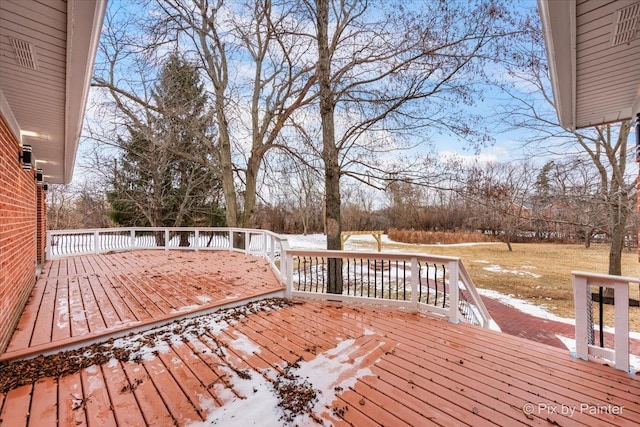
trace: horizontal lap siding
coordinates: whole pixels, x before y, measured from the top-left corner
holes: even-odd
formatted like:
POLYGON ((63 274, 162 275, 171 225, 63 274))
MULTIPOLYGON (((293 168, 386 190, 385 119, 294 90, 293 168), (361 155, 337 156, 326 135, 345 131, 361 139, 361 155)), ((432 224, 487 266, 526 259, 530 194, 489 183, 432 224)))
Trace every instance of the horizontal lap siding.
POLYGON ((0 353, 5 350, 18 319, 35 282, 36 238, 36 226, 37 220, 35 176, 33 171, 24 171, 18 161, 20 146, 3 117, 0 115, 0 353))

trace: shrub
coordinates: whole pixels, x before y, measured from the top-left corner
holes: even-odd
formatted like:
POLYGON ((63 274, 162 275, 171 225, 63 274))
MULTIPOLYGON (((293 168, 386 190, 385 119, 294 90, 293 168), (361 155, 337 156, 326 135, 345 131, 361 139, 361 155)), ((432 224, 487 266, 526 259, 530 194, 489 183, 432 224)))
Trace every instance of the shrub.
POLYGON ((404 243, 421 244, 449 244, 466 243, 489 242, 495 241, 494 237, 478 232, 425 231, 423 230, 406 230, 390 229, 388 235, 391 240, 404 243))

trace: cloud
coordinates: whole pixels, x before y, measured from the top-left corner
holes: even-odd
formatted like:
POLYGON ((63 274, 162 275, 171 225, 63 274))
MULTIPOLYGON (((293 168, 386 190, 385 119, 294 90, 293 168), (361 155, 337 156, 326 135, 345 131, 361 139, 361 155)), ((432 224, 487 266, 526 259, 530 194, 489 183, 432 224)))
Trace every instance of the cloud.
POLYGON ((484 164, 504 161, 509 158, 509 151, 503 147, 495 146, 476 154, 465 154, 448 150, 440 151, 437 156, 443 161, 456 161, 465 164, 484 164))

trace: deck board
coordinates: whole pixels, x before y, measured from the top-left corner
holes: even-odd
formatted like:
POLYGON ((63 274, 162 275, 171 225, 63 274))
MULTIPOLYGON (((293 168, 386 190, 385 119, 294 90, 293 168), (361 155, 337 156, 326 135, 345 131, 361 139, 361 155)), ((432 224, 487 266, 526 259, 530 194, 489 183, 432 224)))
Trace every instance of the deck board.
POLYGON ((65 339, 71 337, 71 327, 69 305, 69 294, 68 281, 63 279, 57 282, 56 298, 53 311, 54 317, 52 326, 51 341, 53 342, 65 339))
POLYGON ((134 395, 147 426, 169 426, 174 425, 171 415, 153 383, 149 378, 142 364, 138 364, 131 362, 123 363, 123 370, 127 377, 130 384, 135 384, 133 391, 134 395))
MULTIPOLYGON (((84 408, 67 410, 67 416, 82 416, 83 409, 89 419, 99 419, 107 425, 114 420, 129 425, 181 425, 194 421, 206 421, 208 413, 228 403, 231 395, 243 395, 233 390, 236 379, 225 366, 273 379, 286 366, 301 358, 305 364, 350 338, 354 344, 342 356, 372 370, 350 387, 340 391, 328 408, 317 408, 316 416, 330 425, 467 425, 471 426, 498 425, 585 425, 633 426, 640 411, 639 378, 598 364, 571 359, 567 352, 512 336, 494 337, 497 333, 466 325, 453 325, 442 320, 398 311, 320 302, 307 302, 275 310, 255 313, 232 322, 218 332, 171 343, 167 351, 139 363, 111 363, 83 370, 81 390, 67 391, 66 379, 60 381, 58 395, 66 394, 85 403, 84 408), (526 402, 577 405, 583 402, 625 405, 621 416, 577 414, 571 417, 559 414, 535 413, 529 419, 521 410, 526 402), (549 367, 557 367, 585 380, 574 381, 549 373, 549 367), (595 377, 605 384, 608 377, 615 389, 588 387, 586 381, 595 377), (223 346, 225 356, 221 359, 218 346, 223 346), (316 354, 308 351, 314 345, 316 354)), ((19 401, 29 400, 29 387, 9 391, 4 407, 29 408, 19 401)), ((20 420, 20 409, 10 415, 12 420, 20 420)))
POLYGON ((32 385, 25 385, 8 392, 5 397, 0 415, 0 419, 2 419, 3 424, 9 426, 27 426, 28 424, 31 400, 32 385))
MULTIPOLYGON (((61 378, 44 378, 0 395, 0 416, 3 424, 19 427, 45 419, 47 425, 64 425, 174 426, 200 422, 215 425, 228 408, 252 401, 251 383, 262 381, 269 389, 284 374, 309 366, 317 366, 308 380, 328 401, 315 405, 311 417, 295 423, 309 425, 320 419, 325 426, 483 425, 513 426, 530 425, 636 426, 640 415, 640 378, 600 364, 573 359, 565 350, 465 324, 454 325, 438 318, 385 307, 299 300, 296 304, 227 318, 206 324, 212 328, 163 340, 162 345, 135 360, 119 362, 114 359, 61 378), (524 404, 578 406, 582 403, 624 406, 621 414, 552 413, 540 410, 528 415, 522 411, 524 404)), ((83 307, 78 319, 86 315, 93 330, 101 328, 97 315, 105 325, 140 324, 140 320, 200 302, 200 308, 239 294, 251 295, 264 287, 243 285, 239 278, 243 272, 255 280, 275 281, 273 275, 265 275, 264 264, 243 263, 238 270, 223 270, 243 259, 238 253, 216 265, 214 256, 191 253, 174 255, 159 251, 83 257, 46 268, 40 283, 57 285, 56 299, 70 298, 69 309, 83 307), (157 304, 141 296, 156 286, 163 290, 155 296, 157 304)), ((64 323, 64 304, 52 304, 53 322, 64 323)), ((62 339, 60 350, 73 341, 62 339)), ((63 336, 62 328, 53 336, 63 336)))
MULTIPOLYGON (((15 349, 25 348, 29 346, 32 338, 33 331, 33 327, 37 319, 38 310, 25 310, 22 315, 13 334, 12 339, 7 347, 8 351, 15 349)), ((39 307, 43 298, 46 287, 46 279, 43 285, 35 287, 27 302, 27 306, 39 307)))
POLYGON ((145 426, 146 422, 143 416, 138 403, 133 392, 134 384, 129 383, 120 361, 103 367, 104 374, 104 378, 116 421, 118 426, 145 426))
POLYGON ((202 421, 202 418, 187 394, 186 395, 180 384, 176 382, 174 375, 178 375, 178 373, 170 373, 159 356, 149 361, 145 361, 144 365, 150 378, 154 385, 157 393, 162 399, 172 418, 180 425, 195 421, 202 421))
POLYGON ((84 394, 80 372, 59 378, 58 383, 58 415, 59 425, 64 426, 83 425, 87 425, 86 410, 84 403, 84 394))
POLYGON ((0 361, 72 343, 90 336, 99 335, 181 315, 266 294, 283 291, 283 287, 276 278, 265 260, 228 251, 208 251, 176 253, 157 250, 81 256, 54 260, 47 263, 37 281, 6 352, 0 356, 0 361), (255 269, 258 273, 230 278, 229 266, 248 270, 255 269))
POLYGON ((48 308, 55 306, 56 296, 56 283, 53 281, 47 281, 43 295, 37 313, 35 323, 30 341, 30 345, 36 345, 48 342, 51 340, 52 329, 54 317, 54 310, 48 308))
POLYGON ((49 425, 55 425, 57 416, 56 410, 57 408, 57 386, 53 378, 45 378, 36 382, 33 387, 33 392, 29 418, 29 426, 35 427, 49 425))
POLYGON ((95 424, 106 427, 117 426, 110 397, 105 382, 104 374, 102 371, 102 366, 93 366, 82 370, 81 374, 84 397, 83 405, 86 409, 88 424, 95 424))

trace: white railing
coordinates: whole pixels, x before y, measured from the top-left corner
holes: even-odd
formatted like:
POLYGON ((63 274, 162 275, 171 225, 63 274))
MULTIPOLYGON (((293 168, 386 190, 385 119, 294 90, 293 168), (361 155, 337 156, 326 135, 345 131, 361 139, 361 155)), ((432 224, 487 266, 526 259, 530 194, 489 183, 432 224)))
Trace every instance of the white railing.
POLYGON ((104 253, 114 251, 139 249, 190 250, 231 250, 262 257, 268 260, 274 272, 285 286, 287 296, 309 297, 348 301, 364 301, 369 303, 400 306, 415 310, 422 310, 445 317, 452 322, 464 321, 489 328, 490 317, 472 281, 459 258, 411 254, 395 254, 376 252, 356 252, 313 250, 290 250, 286 237, 265 230, 230 228, 184 228, 117 228, 57 231, 53 230, 47 232, 47 258, 52 259, 76 255, 104 253), (328 293, 329 275, 327 260, 338 260, 339 272, 339 293, 328 293), (450 284, 456 284, 452 292, 450 284))
POLYGON ((287 250, 286 257, 285 281, 288 296, 328 299, 342 301, 353 301, 384 305, 405 307, 412 310, 421 310, 445 317, 452 322, 464 321, 489 328, 490 317, 474 285, 459 258, 419 254, 310 250, 287 250), (333 259, 333 272, 330 265, 333 259), (333 282, 338 282, 337 288, 333 282), (452 289, 451 284, 457 284, 452 289))
POLYGON ((631 283, 640 284, 640 279, 630 277, 606 275, 576 271, 572 271, 576 317, 575 335, 576 339, 576 356, 584 360, 588 360, 590 355, 612 361, 616 369, 626 371, 630 370, 629 349, 629 287, 631 283), (614 349, 606 348, 595 345, 592 309, 592 286, 614 289, 614 349))
POLYGON ((198 228, 188 227, 172 228, 145 227, 141 228, 117 228, 66 230, 48 230, 47 235, 47 259, 51 259, 79 255, 106 253, 114 251, 138 249, 189 250, 230 250, 263 257, 268 260, 274 270, 279 274, 279 265, 280 253, 288 248, 286 238, 266 230, 231 228, 198 228))

